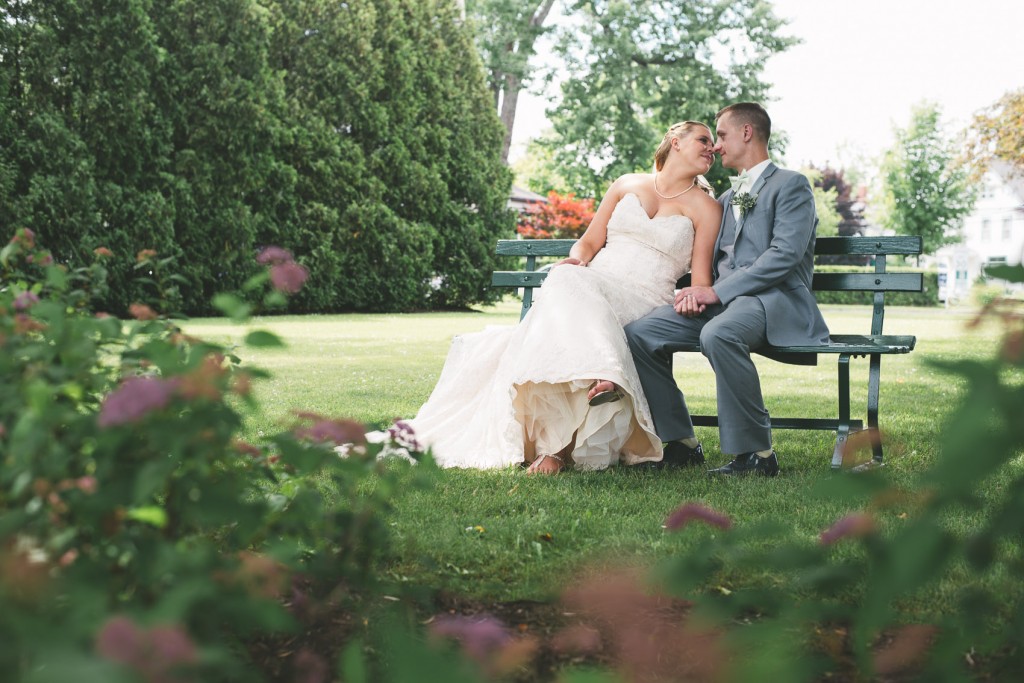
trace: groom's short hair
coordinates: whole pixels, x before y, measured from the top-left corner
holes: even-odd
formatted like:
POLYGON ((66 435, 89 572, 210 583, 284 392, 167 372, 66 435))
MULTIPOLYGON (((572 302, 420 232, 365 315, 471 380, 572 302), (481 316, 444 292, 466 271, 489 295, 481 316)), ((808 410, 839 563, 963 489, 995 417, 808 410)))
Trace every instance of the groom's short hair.
POLYGON ((771 120, 766 110, 760 104, 752 102, 738 102, 725 107, 716 114, 716 122, 726 113, 731 114, 733 120, 741 124, 750 124, 761 141, 767 144, 771 134, 771 120))

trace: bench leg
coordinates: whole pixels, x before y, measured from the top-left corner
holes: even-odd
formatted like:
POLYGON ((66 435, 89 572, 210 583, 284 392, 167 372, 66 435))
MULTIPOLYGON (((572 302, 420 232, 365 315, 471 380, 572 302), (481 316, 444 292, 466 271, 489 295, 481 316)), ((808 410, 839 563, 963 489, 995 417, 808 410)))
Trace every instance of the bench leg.
POLYGON ((849 372, 850 354, 839 354, 838 361, 838 412, 839 422, 832 462, 832 469, 841 469, 843 462, 843 452, 850 433, 850 376, 849 372))
POLYGON ((880 433, 878 429, 879 396, 880 386, 880 370, 881 354, 870 354, 869 381, 867 401, 867 428, 871 430, 872 438, 873 460, 874 465, 879 466, 883 465, 883 453, 880 433))

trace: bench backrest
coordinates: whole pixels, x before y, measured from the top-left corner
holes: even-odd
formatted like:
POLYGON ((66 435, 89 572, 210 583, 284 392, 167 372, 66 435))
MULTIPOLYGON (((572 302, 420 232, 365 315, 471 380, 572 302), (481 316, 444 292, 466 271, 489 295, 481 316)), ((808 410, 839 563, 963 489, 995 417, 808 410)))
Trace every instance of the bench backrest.
MULTIPOLYGON (((871 256, 874 261, 874 272, 828 273, 814 273, 812 287, 813 291, 874 291, 871 335, 881 335, 884 318, 884 292, 921 292, 923 287, 923 274, 918 272, 889 273, 886 269, 888 256, 920 255, 922 250, 922 239, 916 236, 870 237, 853 236, 849 237, 820 237, 816 240, 815 255, 848 255, 871 256)), ((532 304, 533 289, 540 286, 548 273, 537 268, 537 257, 566 257, 575 241, 570 239, 498 240, 496 253, 500 255, 526 257, 524 269, 520 271, 495 271, 492 277, 492 286, 524 288, 521 316, 525 316, 532 304)))

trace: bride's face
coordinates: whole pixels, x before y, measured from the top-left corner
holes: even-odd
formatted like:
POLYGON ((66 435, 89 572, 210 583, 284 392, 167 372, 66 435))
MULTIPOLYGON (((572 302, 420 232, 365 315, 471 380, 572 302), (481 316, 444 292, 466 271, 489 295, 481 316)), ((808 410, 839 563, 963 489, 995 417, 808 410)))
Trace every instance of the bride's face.
POLYGON ((678 139, 679 150, 685 159, 694 166, 698 173, 707 173, 714 161, 714 139, 710 130, 703 127, 693 126, 687 134, 678 139))

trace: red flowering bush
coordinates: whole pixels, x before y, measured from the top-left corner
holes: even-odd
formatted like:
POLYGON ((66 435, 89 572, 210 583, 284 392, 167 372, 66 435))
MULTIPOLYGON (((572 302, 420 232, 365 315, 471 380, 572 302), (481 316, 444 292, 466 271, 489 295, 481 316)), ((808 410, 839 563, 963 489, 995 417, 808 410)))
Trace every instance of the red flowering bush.
POLYGON ((525 238, 556 239, 577 239, 583 234, 593 218, 595 212, 593 199, 577 199, 572 192, 563 195, 551 190, 547 202, 532 202, 520 216, 517 226, 517 232, 525 238))

